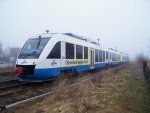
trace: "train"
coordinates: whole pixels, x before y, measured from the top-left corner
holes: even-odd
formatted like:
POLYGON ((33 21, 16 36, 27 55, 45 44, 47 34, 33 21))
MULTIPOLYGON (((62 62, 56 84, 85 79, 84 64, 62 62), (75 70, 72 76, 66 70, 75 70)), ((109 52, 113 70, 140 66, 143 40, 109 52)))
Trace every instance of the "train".
POLYGON ((125 63, 129 61, 129 57, 128 54, 109 48, 105 49, 107 48, 102 47, 99 43, 95 42, 91 39, 76 35, 72 33, 51 33, 47 32, 45 33, 39 34, 32 37, 27 40, 21 50, 16 61, 16 73, 18 78, 23 81, 44 81, 49 79, 52 78, 60 76, 62 72, 66 72, 66 71, 78 73, 84 71, 107 67, 108 66, 112 66, 125 63))

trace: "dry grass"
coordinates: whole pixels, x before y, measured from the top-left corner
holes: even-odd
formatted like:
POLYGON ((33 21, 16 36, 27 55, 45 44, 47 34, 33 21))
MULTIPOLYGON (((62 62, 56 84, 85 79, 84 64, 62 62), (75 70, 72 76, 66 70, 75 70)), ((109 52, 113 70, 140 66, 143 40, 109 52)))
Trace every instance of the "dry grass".
POLYGON ((63 99, 67 98, 67 95, 66 95, 68 91, 67 86, 67 79, 61 78, 59 80, 55 81, 53 85, 51 91, 52 89, 53 94, 49 96, 48 96, 46 101, 49 103, 55 102, 60 100, 63 99))
POLYGON ((74 108, 78 108, 75 110, 82 112, 86 111, 94 106, 92 106, 93 96, 95 95, 96 91, 95 87, 92 81, 91 80, 92 79, 86 78, 89 79, 89 80, 88 80, 84 82, 81 81, 83 80, 79 78, 77 81, 79 83, 73 87, 71 87, 70 86, 69 91, 68 95, 69 93, 69 98, 71 99, 74 104, 73 105, 74 108))
MULTIPOLYGON (((113 70, 109 69, 101 72, 103 76, 100 76, 91 80, 90 78, 89 80, 90 75, 89 75, 84 78, 80 78, 76 79, 75 82, 79 84, 77 84, 70 87, 67 87, 67 79, 62 79, 58 81, 55 82, 53 87, 52 90, 53 94, 49 96, 44 98, 42 102, 37 103, 34 105, 27 108, 22 113, 30 112, 31 113, 115 113, 120 112, 120 107, 117 103, 116 101, 121 90, 125 81, 123 77, 118 74, 114 73, 113 70), (83 82, 82 82, 86 77, 87 81, 83 82)), ((17 111, 18 113, 21 111, 17 110, 17 111)))
POLYGON ((111 70, 108 70, 108 72, 107 70, 101 80, 101 84, 99 84, 98 88, 97 86, 97 91, 99 91, 99 92, 96 98, 97 98, 99 104, 98 105, 98 106, 101 111, 97 111, 97 113, 120 113, 122 112, 122 108, 120 108, 120 106, 117 101, 118 101, 118 98, 119 100, 121 94, 125 88, 124 89, 124 85, 126 85, 127 81, 125 73, 123 72, 124 75, 123 75, 120 73, 115 73, 111 70))
MULTIPOLYGON (((148 103, 145 99, 148 99, 149 95, 146 96, 146 82, 145 84, 143 80, 136 80, 135 77, 140 74, 142 77, 140 70, 133 66, 129 66, 131 67, 123 67, 125 68, 118 71, 115 71, 111 69, 105 70, 103 70, 102 74, 103 75, 98 77, 91 80, 89 79, 88 81, 82 82, 83 78, 76 79, 77 84, 71 87, 67 87, 67 81, 69 80, 63 79, 60 83, 56 82, 53 88, 52 87, 53 94, 47 97, 46 97, 41 101, 40 102, 33 105, 29 105, 23 108, 23 106, 19 112, 19 109, 16 110, 15 113, 19 113, 21 111, 26 111, 21 113, 29 113, 27 112, 34 113, 138 113, 136 112, 143 113, 140 111, 144 111, 145 107, 146 109, 144 113, 149 113, 148 110, 148 103), (131 77, 134 81, 134 82, 130 80, 131 77), (141 97, 144 95, 146 97, 141 97), (134 95, 138 95, 137 97, 134 95), (147 104, 143 103, 146 102, 147 104)), ((88 79, 90 75, 85 77, 88 79)))
MULTIPOLYGON (((71 112, 75 112, 80 111, 78 112, 83 112, 87 110, 92 107, 91 103, 93 99, 92 97, 95 93, 95 87, 92 82, 88 77, 85 78, 90 80, 83 82, 83 78, 79 78, 74 81, 77 83, 79 83, 69 87, 67 85, 67 79, 64 79, 59 82, 58 84, 57 80, 55 84, 54 82, 54 85, 52 89, 53 94, 47 97, 46 98, 45 100, 40 103, 37 104, 37 106, 34 111, 35 113, 41 111, 47 112, 48 111, 44 109, 50 109, 44 106, 46 105, 47 106, 51 105, 50 106, 54 104, 58 104, 58 110, 56 107, 52 107, 55 108, 50 112, 55 113, 56 111, 59 112, 66 112, 70 113, 71 112), (64 101, 68 101, 67 102, 63 103, 64 101), (41 105, 40 109, 39 111, 39 105, 40 107, 41 105), (59 104, 62 103, 61 105, 59 104)), ((50 108, 51 110, 51 107, 50 108)))
MULTIPOLYGON (((59 112, 64 113, 94 113, 119 113, 123 110, 120 109, 120 105, 117 104, 117 101, 122 90, 123 90, 124 84, 126 84, 126 75, 122 76, 120 74, 122 73, 114 73, 112 69, 107 69, 109 70, 105 70, 102 72, 102 76, 98 77, 99 78, 89 79, 88 81, 82 82, 83 78, 78 78, 76 81, 78 84, 71 87, 66 87, 66 81, 65 79, 58 84, 54 86, 53 90, 54 94, 46 98, 47 99, 41 102, 42 103, 37 104, 37 107, 35 107, 35 111, 34 112, 38 110, 38 112, 41 111, 45 113, 55 113, 59 112), (40 110, 38 109, 39 107, 40 105, 40 110)), ((88 79, 89 76, 86 76, 86 79, 88 79)), ((125 73, 128 74, 128 73, 129 72, 125 73)))

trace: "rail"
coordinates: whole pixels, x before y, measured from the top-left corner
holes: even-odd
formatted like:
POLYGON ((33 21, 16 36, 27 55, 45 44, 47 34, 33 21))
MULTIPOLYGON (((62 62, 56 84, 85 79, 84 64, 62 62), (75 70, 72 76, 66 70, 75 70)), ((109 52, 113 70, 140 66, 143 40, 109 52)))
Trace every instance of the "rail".
MULTIPOLYGON (((7 103, 7 104, 0 105, 0 111, 4 111, 3 110, 11 108, 16 106, 20 104, 24 104, 23 103, 31 101, 45 96, 48 95, 52 94, 53 92, 52 93, 50 88, 46 86, 46 88, 44 88, 49 90, 43 90, 44 89, 39 87, 38 86, 38 90, 36 91, 42 92, 37 94, 39 95, 35 95, 24 99, 11 103, 7 103), (43 89, 41 90, 39 89, 43 89)), ((74 82, 68 85, 67 87, 73 87, 73 86, 78 84, 82 82, 84 82, 90 80, 94 78, 101 77, 100 75, 102 74, 98 73, 99 72, 100 72, 99 70, 97 73, 97 70, 95 74, 95 70, 93 74, 89 74, 92 75, 87 77, 88 76, 82 76, 82 78, 85 77, 82 81, 78 82, 74 82)), ((119 69, 119 70, 124 66, 120 66, 116 67, 118 68, 114 67, 112 69, 114 72, 119 69)), ((46 84, 49 86, 50 86, 50 84, 46 84)))
MULTIPOLYGON (((2 111, 6 109, 12 108, 20 104, 22 104, 36 99, 49 95, 53 93, 53 92, 50 91, 39 95, 28 98, 14 103, 6 105, 1 105, 0 107, 0 111, 2 111)), ((84 82, 92 79, 98 77, 100 77, 100 74, 93 74, 92 76, 87 78, 85 76, 86 79, 83 80, 79 82, 73 83, 67 86, 68 88, 76 85, 82 82, 84 82)))

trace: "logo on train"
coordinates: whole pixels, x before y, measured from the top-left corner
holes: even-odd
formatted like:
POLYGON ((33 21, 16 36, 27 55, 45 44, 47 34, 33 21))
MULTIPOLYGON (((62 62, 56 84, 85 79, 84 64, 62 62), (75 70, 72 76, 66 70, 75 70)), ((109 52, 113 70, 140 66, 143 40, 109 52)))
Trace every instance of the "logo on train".
POLYGON ((24 60, 25 61, 21 62, 21 64, 25 64, 29 63, 24 60))
POLYGON ((53 62, 52 61, 51 66, 53 66, 57 64, 57 63, 54 59, 53 62))

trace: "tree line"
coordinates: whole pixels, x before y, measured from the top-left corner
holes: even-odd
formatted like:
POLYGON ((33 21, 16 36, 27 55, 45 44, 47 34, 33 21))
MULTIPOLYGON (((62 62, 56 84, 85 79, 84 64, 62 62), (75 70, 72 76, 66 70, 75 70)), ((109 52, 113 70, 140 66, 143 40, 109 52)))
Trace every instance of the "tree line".
POLYGON ((8 47, 10 46, 4 47, 1 41, 0 42, 0 63, 15 63, 18 55, 21 49, 20 47, 8 47))

